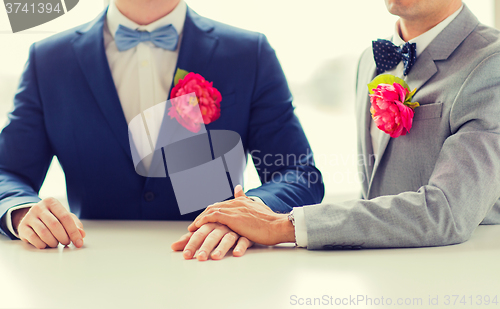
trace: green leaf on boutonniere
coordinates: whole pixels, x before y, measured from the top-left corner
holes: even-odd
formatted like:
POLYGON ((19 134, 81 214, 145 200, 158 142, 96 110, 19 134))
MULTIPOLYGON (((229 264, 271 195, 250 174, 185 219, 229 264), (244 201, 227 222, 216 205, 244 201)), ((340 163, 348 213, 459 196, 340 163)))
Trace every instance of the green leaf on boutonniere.
POLYGON ((405 103, 411 103, 411 99, 412 99, 417 90, 417 88, 416 88, 412 91, 411 91, 408 89, 410 91, 407 95, 406 98, 405 103))
POLYGON ((418 102, 405 102, 404 104, 409 107, 413 109, 415 109, 415 108, 420 106, 418 102))
POLYGON ((174 80, 174 86, 178 84, 179 82, 179 80, 184 79, 187 74, 189 74, 189 72, 188 71, 177 68, 176 75, 175 73, 174 80))
POLYGON ((383 74, 374 78, 368 85, 369 91, 371 95, 375 92, 372 90, 377 88, 379 84, 388 84, 393 85, 391 84, 397 83, 399 84, 410 91, 411 91, 408 84, 402 79, 392 75, 388 74, 383 74))
POLYGON ((409 92, 404 103, 407 106, 413 109, 420 106, 418 102, 411 102, 412 99, 417 90, 416 87, 413 91, 409 92))

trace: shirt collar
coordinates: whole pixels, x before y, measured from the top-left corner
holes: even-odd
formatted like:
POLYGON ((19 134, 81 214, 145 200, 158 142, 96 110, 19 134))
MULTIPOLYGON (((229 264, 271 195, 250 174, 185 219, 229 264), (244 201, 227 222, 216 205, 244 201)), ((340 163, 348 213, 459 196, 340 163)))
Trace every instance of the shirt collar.
POLYGON ((118 29, 119 25, 127 27, 133 30, 147 31, 151 32, 163 26, 171 24, 173 25, 179 35, 181 35, 183 30, 186 17, 187 9, 187 5, 184 0, 181 0, 177 6, 172 12, 165 16, 147 25, 139 25, 129 19, 120 12, 116 6, 114 1, 111 1, 108 9, 106 18, 108 27, 111 34, 114 38, 115 34, 118 29))
MULTIPOLYGON (((409 43, 417 43, 417 58, 421 54, 432 41, 453 21, 463 9, 463 4, 456 12, 451 15, 434 27, 426 32, 417 37, 410 40, 409 43)), ((399 19, 396 23, 395 30, 393 37, 393 44, 398 45, 396 46, 401 46, 406 43, 399 35, 399 19)))

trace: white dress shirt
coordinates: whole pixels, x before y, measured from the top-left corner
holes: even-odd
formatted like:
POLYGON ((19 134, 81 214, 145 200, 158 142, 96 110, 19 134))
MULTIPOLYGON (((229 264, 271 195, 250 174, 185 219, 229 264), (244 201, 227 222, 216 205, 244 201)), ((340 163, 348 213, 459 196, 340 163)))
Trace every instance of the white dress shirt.
POLYGON ((106 53, 113 79, 127 123, 146 109, 167 100, 177 63, 179 49, 182 38, 187 9, 186 3, 182 0, 178 6, 170 13, 164 17, 146 26, 141 26, 130 20, 120 12, 112 1, 109 7, 104 28, 104 44, 106 53), (155 46, 152 42, 141 42, 136 47, 121 52, 117 49, 114 37, 119 25, 135 30, 151 32, 161 27, 172 24, 179 34, 179 42, 176 51, 166 50, 155 46))
MULTIPOLYGON (((438 35, 454 20, 463 9, 463 4, 458 10, 440 23, 431 29, 417 37, 409 41, 411 43, 416 43, 417 58, 438 35)), ((294 207, 295 229, 295 234, 297 246, 302 247, 307 247, 308 242, 307 229, 305 221, 304 212, 302 207, 294 207)), ((373 154, 377 154, 380 149, 380 143, 384 132, 377 128, 373 119, 371 122, 370 132, 373 150, 373 154)), ((394 34, 392 38, 393 44, 400 47, 406 43, 400 36, 400 26, 399 19, 396 23, 394 34)), ((391 74, 406 80, 406 76, 403 76, 404 68, 402 60, 393 70, 385 72, 384 74, 391 74)), ((378 156, 375 157, 377 160, 378 156)))
MULTIPOLYGON (((137 115, 150 107, 167 100, 175 72, 187 10, 187 4, 181 0, 177 7, 170 13, 164 17, 148 25, 140 26, 123 15, 112 0, 109 6, 103 31, 105 50, 115 86, 118 94, 127 124, 137 115), (171 51, 156 47, 152 42, 141 42, 136 47, 121 52, 117 49, 114 37, 119 25, 135 30, 152 32, 160 27, 173 24, 179 36, 177 50, 171 51)), ((12 234, 19 238, 13 228, 11 215, 14 210, 30 207, 35 204, 31 203, 12 207, 6 213, 6 223, 9 230, 12 234)))

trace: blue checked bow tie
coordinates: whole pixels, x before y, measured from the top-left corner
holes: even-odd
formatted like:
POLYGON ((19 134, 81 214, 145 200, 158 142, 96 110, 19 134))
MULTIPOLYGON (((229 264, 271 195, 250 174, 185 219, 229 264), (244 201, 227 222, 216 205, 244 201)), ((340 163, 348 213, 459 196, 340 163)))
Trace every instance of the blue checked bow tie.
POLYGON ((159 28, 151 32, 143 31, 136 31, 121 25, 119 25, 118 29, 115 35, 115 40, 117 47, 120 52, 125 51, 132 48, 136 46, 141 42, 150 41, 156 46, 164 49, 173 51, 176 50, 179 38, 178 34, 174 26, 170 24, 159 28))
POLYGON ((386 71, 390 70, 397 66, 402 60, 404 64, 404 76, 408 75, 410 71, 416 60, 416 43, 411 43, 407 42, 401 47, 396 46, 392 42, 387 40, 380 39, 372 42, 373 53, 377 68, 377 74, 381 74, 386 71))

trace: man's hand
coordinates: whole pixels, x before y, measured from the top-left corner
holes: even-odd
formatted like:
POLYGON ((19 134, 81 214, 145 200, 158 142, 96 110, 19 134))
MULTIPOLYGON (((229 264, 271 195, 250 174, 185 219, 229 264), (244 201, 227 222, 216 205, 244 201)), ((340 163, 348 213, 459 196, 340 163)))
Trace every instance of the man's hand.
MULTIPOLYGON (((192 259, 197 249, 199 249, 197 256, 198 261, 206 261, 210 252, 213 260, 221 260, 231 248, 236 244, 235 248, 233 251, 233 256, 238 257, 243 256, 247 249, 255 244, 244 237, 241 237, 226 226, 214 223, 210 223, 205 225, 199 229, 196 229, 184 235, 176 242, 172 244, 171 248, 175 251, 184 251, 183 255, 185 259, 192 259)), ((244 194, 241 189, 235 197, 244 196, 244 194)))
POLYGON ((53 198, 47 198, 29 208, 20 209, 13 212, 12 217, 13 228, 18 232, 20 239, 27 243, 29 243, 39 249, 43 249, 47 247, 55 248, 60 243, 64 245, 68 245, 72 242, 78 248, 83 247, 83 239, 85 235, 81 221, 75 215, 71 213, 57 200, 53 198))
POLYGON ((231 248, 236 244, 235 248, 233 251, 233 256, 238 257, 243 256, 247 249, 254 244, 246 238, 242 237, 235 233, 226 226, 216 223, 209 223, 204 225, 196 231, 185 234, 176 242, 172 244, 171 248, 175 251, 184 251, 183 255, 185 259, 192 259, 196 251, 198 250, 196 258, 200 261, 206 261, 210 255, 213 260, 221 260, 231 248))
POLYGON ((254 242, 266 245, 274 245, 280 243, 291 242, 295 242, 295 230, 287 215, 274 213, 271 209, 264 204, 256 202, 245 196, 240 185, 235 187, 235 199, 228 201, 214 204, 206 208, 204 212, 200 214, 188 228, 189 232, 194 232, 202 228, 206 223, 216 222, 225 225, 238 234, 245 237, 254 242))

